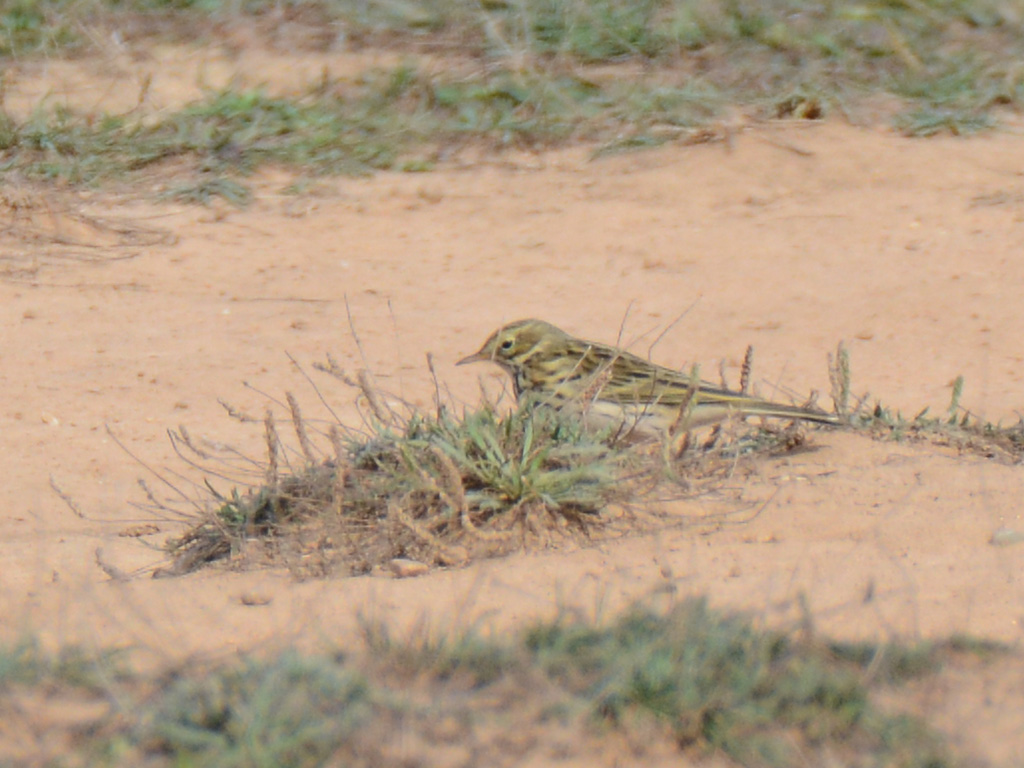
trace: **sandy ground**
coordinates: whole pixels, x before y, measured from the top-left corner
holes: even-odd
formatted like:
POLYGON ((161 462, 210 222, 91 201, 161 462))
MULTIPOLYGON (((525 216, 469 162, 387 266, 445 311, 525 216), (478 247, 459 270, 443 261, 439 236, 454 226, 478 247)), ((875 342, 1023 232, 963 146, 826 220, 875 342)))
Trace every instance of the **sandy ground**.
MULTIPOLYGON (((49 642, 131 646, 159 662, 292 643, 353 643, 360 615, 392 621, 395 627, 473 625, 502 632, 568 605, 599 616, 634 596, 707 594, 715 606, 747 609, 771 622, 797 620, 804 599, 819 631, 846 638, 939 637, 962 631, 1019 645, 1024 638, 1024 545, 993 547, 989 537, 1002 527, 1024 530, 1022 469, 943 448, 882 442, 836 431, 816 431, 813 452, 764 462, 725 497, 673 505, 682 520, 729 508, 739 525, 682 527, 583 548, 531 552, 404 581, 379 576, 299 582, 284 569, 241 573, 210 570, 179 579, 153 580, 146 570, 164 562, 156 546, 176 529, 164 522, 144 540, 120 535, 149 518, 128 503, 144 500, 135 480, 147 472, 106 434, 107 425, 131 453, 152 467, 184 471, 164 432, 183 423, 193 435, 261 454, 261 427, 240 425, 224 415, 218 397, 260 417, 272 396, 294 391, 310 416, 326 415, 287 353, 308 368, 329 353, 350 370, 370 367, 386 387, 427 408, 433 391, 424 353, 433 352, 440 377, 464 402, 476 401, 479 375, 496 391, 498 369, 453 367, 502 322, 536 315, 587 338, 614 342, 625 319, 623 339, 645 354, 652 336, 685 313, 652 351, 655 361, 716 371, 720 359, 735 383, 745 346, 755 345, 755 375, 762 394, 828 392, 826 355, 843 339, 851 349, 854 386, 909 414, 947 406, 953 378, 965 375, 964 406, 987 419, 1013 422, 1024 405, 1024 143, 1011 131, 974 139, 908 140, 882 130, 804 123, 765 126, 736 134, 731 143, 678 147, 592 160, 586 149, 458 163, 429 174, 330 180, 304 198, 279 194, 286 179, 265 175, 248 210, 185 208, 94 195, 76 200, 28 191, 0 234, 0 439, 6 481, 0 486, 0 609, 5 637, 35 632, 49 642), (76 260, 89 248, 57 248, 25 240, 25 231, 69 230, 83 243, 106 237, 77 214, 118 218, 173 234, 176 242, 124 249, 119 260, 76 260), (106 561, 141 577, 112 582, 94 561, 99 547, 106 561), (88 517, 77 518, 49 487, 51 475, 88 517)), ((1022 760, 1021 725, 1000 704, 1024 692, 1020 671, 995 694, 984 686, 974 715, 1004 720, 1001 758, 1022 760)), ((352 393, 320 376, 323 391, 342 418, 357 420, 352 393)), ((64 87, 52 68, 23 75, 23 95, 43 92, 64 87)))

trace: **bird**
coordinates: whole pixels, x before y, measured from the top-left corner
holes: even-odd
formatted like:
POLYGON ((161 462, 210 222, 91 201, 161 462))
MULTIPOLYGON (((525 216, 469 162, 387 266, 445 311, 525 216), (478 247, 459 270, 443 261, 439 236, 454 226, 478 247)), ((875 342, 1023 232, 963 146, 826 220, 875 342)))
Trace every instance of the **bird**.
POLYGON ((526 398, 545 405, 576 408, 595 427, 608 427, 643 437, 667 436, 720 422, 733 416, 762 416, 832 425, 840 424, 838 416, 820 410, 774 402, 716 386, 692 376, 649 361, 614 346, 576 338, 552 324, 538 319, 524 319, 501 326, 489 336, 480 349, 455 363, 494 362, 511 375, 515 397, 521 404, 526 398))

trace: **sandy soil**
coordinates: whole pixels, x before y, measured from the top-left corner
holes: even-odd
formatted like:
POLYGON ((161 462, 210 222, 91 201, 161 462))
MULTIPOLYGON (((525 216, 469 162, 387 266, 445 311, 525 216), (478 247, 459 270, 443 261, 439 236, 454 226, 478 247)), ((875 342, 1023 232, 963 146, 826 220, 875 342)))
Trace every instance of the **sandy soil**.
MULTIPOLYGON (((300 199, 279 193, 286 180, 267 173, 246 211, 151 205, 100 194, 74 199, 26 190, 0 233, 0 442, 6 479, 0 488, 0 613, 5 637, 33 631, 52 643, 133 646, 158 662, 296 642, 353 642, 361 614, 412 627, 476 624, 502 632, 567 605, 598 615, 627 599, 669 589, 674 595, 706 593, 716 606, 750 609, 768 622, 798 620, 801 599, 810 606, 818 630, 842 637, 938 637, 962 631, 1012 643, 1024 641, 1024 545, 993 547, 989 537, 1003 527, 1024 530, 1022 470, 946 448, 874 442, 865 437, 821 430, 812 436, 818 451, 765 462, 726 498, 676 504, 672 511, 687 519, 726 507, 753 520, 714 528, 686 526, 580 549, 536 551, 409 580, 375 577, 298 582, 285 569, 242 573, 209 570, 185 578, 152 580, 145 570, 163 562, 155 546, 176 530, 158 521, 159 531, 141 539, 121 535, 148 519, 128 503, 144 500, 135 480, 146 473, 104 430, 107 425, 131 453, 150 466, 181 470, 164 431, 183 423, 194 435, 260 455, 261 429, 231 422, 218 397, 260 417, 269 399, 297 393, 309 415, 325 415, 288 353, 307 368, 330 353, 348 368, 375 371, 383 385, 429 407, 433 386, 423 356, 432 351, 441 378, 463 402, 477 398, 479 375, 495 390, 500 371, 453 367, 503 321, 540 316, 582 337, 614 342, 625 319, 624 341, 645 352, 652 335, 685 314, 652 352, 656 361, 675 366, 698 362, 711 372, 723 358, 734 382, 746 344, 755 345, 755 372, 762 393, 828 391, 826 354, 845 339, 857 391, 868 391, 908 414, 948 404, 951 380, 964 373, 964 406, 990 420, 1013 421, 1024 404, 1024 143, 1010 131, 972 140, 910 140, 841 123, 769 125, 739 133, 729 143, 676 147, 592 161, 585 148, 456 164, 427 174, 331 180, 300 199), (117 218, 173 234, 175 243, 100 251, 116 260, 81 257, 96 251, 86 247, 55 247, 25 232, 71 231, 79 242, 109 245, 82 215, 117 218), (125 571, 142 569, 139 579, 113 582, 95 563, 95 553, 125 571), (51 477, 77 501, 87 519, 77 518, 49 487, 51 477), (364 352, 364 361, 349 326, 349 310, 364 352)), ((61 91, 57 68, 23 73, 23 94, 61 91)), ((323 379, 324 392, 343 418, 356 420, 352 393, 323 379)), ((1019 718, 1004 726, 1007 761, 1024 759, 1019 718)), ((978 700, 998 707, 1002 695, 1020 700, 1020 675, 993 703, 982 684, 978 700)), ((154 93, 186 93, 160 80, 154 93)))

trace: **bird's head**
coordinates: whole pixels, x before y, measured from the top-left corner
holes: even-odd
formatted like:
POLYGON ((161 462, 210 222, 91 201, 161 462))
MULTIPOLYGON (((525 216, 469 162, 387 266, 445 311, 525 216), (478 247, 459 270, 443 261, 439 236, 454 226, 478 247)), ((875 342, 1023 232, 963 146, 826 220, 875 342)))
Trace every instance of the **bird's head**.
POLYGON ((507 370, 514 373, 530 359, 540 360, 551 354, 556 354, 559 343, 569 339, 568 335, 556 327, 544 321, 535 319, 529 319, 513 322, 503 326, 494 332, 477 352, 458 361, 457 365, 483 361, 495 362, 507 370))

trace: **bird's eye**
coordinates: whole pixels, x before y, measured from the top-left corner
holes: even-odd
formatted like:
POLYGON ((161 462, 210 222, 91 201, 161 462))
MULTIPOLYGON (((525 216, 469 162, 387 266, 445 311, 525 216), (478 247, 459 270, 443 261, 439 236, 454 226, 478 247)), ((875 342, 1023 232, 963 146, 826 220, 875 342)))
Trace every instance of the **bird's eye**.
POLYGON ((514 341, 511 337, 501 343, 500 348, 503 350, 507 351, 511 349, 513 345, 514 341))

